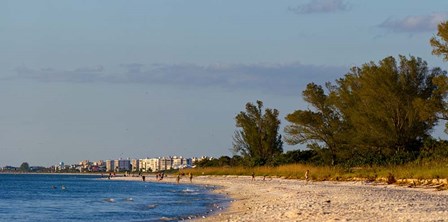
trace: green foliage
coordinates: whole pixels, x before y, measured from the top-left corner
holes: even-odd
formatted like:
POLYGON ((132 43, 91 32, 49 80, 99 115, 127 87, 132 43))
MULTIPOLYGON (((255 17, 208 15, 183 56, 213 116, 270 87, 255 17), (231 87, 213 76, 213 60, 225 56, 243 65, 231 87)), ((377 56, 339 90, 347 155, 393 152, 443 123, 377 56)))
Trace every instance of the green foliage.
POLYGON ((303 150, 305 151, 299 150, 295 150, 293 151, 287 151, 287 152, 280 155, 275 159, 275 164, 273 165, 281 165, 299 163, 303 164, 308 163, 317 163, 316 159, 318 159, 317 153, 313 150, 303 150))
POLYGON ((23 162, 19 168, 20 172, 21 171, 27 172, 30 171, 30 167, 28 163, 27 162, 23 162))
MULTIPOLYGON (((346 124, 336 107, 331 96, 326 95, 322 87, 311 82, 303 92, 303 99, 307 102, 315 109, 313 110, 298 110, 286 116, 286 120, 292 124, 285 127, 285 132, 287 133, 286 142, 292 145, 307 143, 314 144, 309 147, 317 152, 323 153, 320 144, 324 144, 325 149, 329 152, 325 152, 330 156, 329 160, 334 166, 337 154, 341 154, 345 143, 344 133, 346 132, 346 124)), ((327 89, 332 90, 331 86, 327 83, 327 89)))
POLYGON ((425 140, 419 156, 418 162, 419 164, 423 164, 424 162, 439 161, 447 161, 448 159, 448 141, 444 140, 436 140, 432 138, 429 138, 425 140))
POLYGON ((359 67, 355 67, 343 78, 337 80, 335 85, 326 84, 327 94, 322 87, 313 83, 309 84, 303 94, 304 100, 310 104, 313 109, 305 110, 298 110, 290 114, 286 118, 291 124, 284 129, 287 134, 286 141, 290 144, 306 144, 319 155, 325 163, 337 163, 349 166, 369 164, 369 165, 400 164, 411 161, 418 157, 424 139, 429 138, 430 132, 440 118, 445 115, 445 102, 447 87, 446 73, 439 68, 429 69, 426 62, 419 58, 400 56, 398 61, 392 57, 388 57, 377 63, 371 62, 359 67))
POLYGON ((438 25, 438 34, 437 32, 438 39, 437 37, 433 37, 430 39, 430 43, 433 48, 432 53, 433 55, 442 56, 445 61, 448 61, 448 21, 447 21, 438 25))
POLYGON ((252 166, 259 166, 272 163, 273 158, 283 152, 281 135, 278 132, 280 124, 280 120, 278 118, 279 112, 275 109, 265 109, 264 114, 262 109, 264 104, 260 101, 258 101, 256 106, 251 103, 246 103, 246 112, 240 112, 235 118, 237 127, 242 129, 235 131, 233 146, 234 153, 240 153, 245 160, 247 165, 252 166))
POLYGON ((204 159, 200 161, 195 163, 197 167, 222 167, 239 166, 243 165, 244 160, 243 159, 242 157, 236 155, 231 158, 227 156, 221 156, 220 158, 216 159, 204 159))
POLYGON ((373 152, 380 156, 389 156, 402 152, 411 152, 417 150, 421 145, 423 139, 429 136, 430 131, 436 123, 439 115, 444 109, 443 100, 445 92, 440 90, 433 80, 440 78, 446 79, 445 73, 437 68, 430 70, 426 63, 419 58, 399 56, 399 63, 392 57, 388 57, 376 64, 372 62, 364 65, 360 68, 354 68, 344 78, 337 81, 337 86, 336 96, 339 98, 336 105, 352 127, 353 135, 351 144, 356 145, 358 149, 364 152, 373 152))

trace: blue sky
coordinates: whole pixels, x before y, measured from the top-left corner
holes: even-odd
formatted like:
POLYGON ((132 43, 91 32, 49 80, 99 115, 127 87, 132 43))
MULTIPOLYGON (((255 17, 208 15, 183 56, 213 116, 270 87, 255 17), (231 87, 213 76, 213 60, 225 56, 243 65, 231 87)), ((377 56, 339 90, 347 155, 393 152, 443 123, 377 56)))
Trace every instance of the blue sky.
MULTIPOLYGON (((73 163, 86 159, 93 160, 118 158, 175 155, 195 156, 208 155, 214 156, 231 155, 232 136, 235 129, 234 116, 244 109, 245 103, 262 100, 266 107, 279 109, 283 123, 285 114, 306 106, 301 99, 301 92, 308 82, 324 83, 343 76, 349 67, 401 54, 421 57, 431 65, 446 68, 447 63, 432 55, 428 40, 435 34, 437 23, 448 19, 448 2, 441 0, 424 1, 418 0, 377 1, 357 0, 319 0, 287 1, 247 0, 243 1, 221 0, 154 0, 150 1, 84 0, 69 1, 49 0, 36 1, 14 0, 1 0, 0 5, 0 151, 0 165, 17 165, 26 160, 32 165, 51 165, 60 162, 73 163)), ((436 136, 446 136, 438 129, 436 136)), ((286 150, 299 148, 286 146, 286 150)))

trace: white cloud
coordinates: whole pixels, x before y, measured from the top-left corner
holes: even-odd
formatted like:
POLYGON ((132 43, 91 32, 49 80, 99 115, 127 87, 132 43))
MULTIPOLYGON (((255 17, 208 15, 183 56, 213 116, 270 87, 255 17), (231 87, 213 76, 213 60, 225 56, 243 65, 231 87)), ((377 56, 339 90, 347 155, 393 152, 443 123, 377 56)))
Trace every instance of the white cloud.
POLYGON ((405 32, 409 33, 424 32, 431 32, 436 31, 437 27, 439 23, 448 19, 448 12, 440 12, 436 13, 432 13, 431 15, 417 16, 409 16, 402 19, 394 19, 390 18, 385 21, 378 26, 395 32, 405 32))
POLYGON ((344 1, 342 0, 311 0, 309 3, 297 6, 298 7, 290 8, 290 10, 298 14, 323 13, 330 13, 340 11, 345 11, 349 9, 348 4, 344 3, 344 1))

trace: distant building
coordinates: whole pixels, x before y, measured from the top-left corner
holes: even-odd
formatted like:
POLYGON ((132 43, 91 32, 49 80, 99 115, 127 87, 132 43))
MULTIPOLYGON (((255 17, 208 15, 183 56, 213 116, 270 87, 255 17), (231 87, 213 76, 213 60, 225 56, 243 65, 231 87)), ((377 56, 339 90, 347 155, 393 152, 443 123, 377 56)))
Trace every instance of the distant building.
POLYGON ((172 159, 172 167, 173 169, 177 169, 181 168, 181 167, 185 161, 183 157, 182 156, 178 157, 177 156, 173 156, 172 159))
POLYGON ((114 160, 115 173, 116 172, 121 172, 130 171, 131 169, 131 163, 129 159, 121 159, 121 158, 118 160, 114 160))
POLYGON ((149 161, 149 168, 150 168, 152 172, 156 172, 160 171, 160 158, 150 158, 149 161))
POLYGON ((60 164, 54 165, 54 169, 56 172, 65 170, 66 168, 65 164, 63 164, 65 163, 61 161, 61 162, 58 163, 60 164))
POLYGON ((84 166, 90 165, 90 161, 88 160, 84 160, 80 162, 79 165, 84 166))
POLYGON ((139 160, 137 159, 132 159, 131 162, 132 168, 132 172, 138 172, 140 168, 139 167, 139 160))
POLYGON ((92 165, 97 166, 105 166, 106 162, 102 160, 98 160, 98 161, 92 163, 92 165))
POLYGON ((147 158, 143 159, 140 159, 139 162, 139 167, 142 172, 156 172, 160 170, 160 158, 147 158))
POLYGON ((195 163, 205 159, 209 159, 210 160, 214 159, 213 157, 203 156, 199 157, 193 157, 192 160, 192 164, 196 164, 195 163))
POLYGON ((18 169, 18 167, 8 166, 4 166, 2 169, 2 171, 17 171, 18 169))
POLYGON ((106 160, 106 172, 114 172, 115 170, 115 161, 113 160, 106 160))
POLYGON ((172 158, 170 157, 163 157, 159 159, 159 171, 169 170, 172 169, 172 158))
POLYGON ((89 171, 92 172, 105 172, 107 171, 106 162, 102 160, 98 160, 98 161, 91 163, 90 168, 89 166, 89 171))
POLYGON ((143 172, 149 172, 149 158, 144 158, 146 159, 139 159, 139 170, 143 172))

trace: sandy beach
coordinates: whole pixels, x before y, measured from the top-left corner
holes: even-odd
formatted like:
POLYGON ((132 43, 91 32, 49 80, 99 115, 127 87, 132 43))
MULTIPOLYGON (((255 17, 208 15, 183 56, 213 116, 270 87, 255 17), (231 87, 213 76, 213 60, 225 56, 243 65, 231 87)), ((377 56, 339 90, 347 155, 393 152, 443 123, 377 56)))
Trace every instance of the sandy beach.
MULTIPOLYGON (((256 178, 255 182, 248 176, 200 176, 193 179, 193 184, 217 186, 216 192, 229 196, 232 200, 229 207, 223 209, 219 206, 206 217, 198 219, 198 221, 448 221, 448 191, 437 191, 432 188, 410 188, 393 185, 376 184, 361 182, 307 182, 300 180, 289 180, 277 178, 256 178)), ((117 180, 142 180, 138 177, 116 177, 117 180)), ((171 176, 162 181, 171 183, 175 183, 175 178, 171 176)), ((146 181, 155 182, 155 177, 147 176, 146 181)), ((191 183, 185 176, 180 183, 191 183)))

